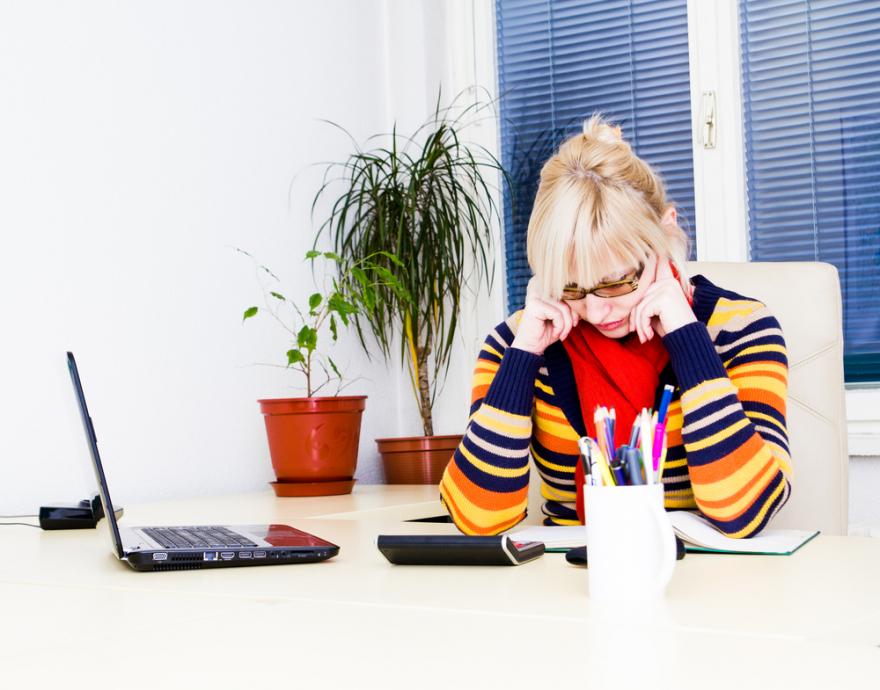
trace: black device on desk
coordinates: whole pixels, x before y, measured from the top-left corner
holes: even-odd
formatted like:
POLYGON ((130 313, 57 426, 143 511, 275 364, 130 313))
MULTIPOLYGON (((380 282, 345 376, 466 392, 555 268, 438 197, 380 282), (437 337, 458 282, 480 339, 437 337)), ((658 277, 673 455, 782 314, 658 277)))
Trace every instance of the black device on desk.
POLYGON ((235 526, 220 525, 159 527, 119 527, 113 506, 98 449, 94 426, 88 411, 77 367, 72 353, 67 352, 67 363, 88 445, 98 486, 100 499, 111 537, 114 555, 134 569, 141 571, 183 570, 225 567, 290 564, 323 561, 338 554, 339 547, 318 537, 283 524, 235 526))
POLYGON ((379 535, 376 540, 376 545, 390 563, 406 565, 519 565, 533 560, 543 555, 545 551, 544 542, 516 542, 506 535, 491 536, 439 535, 379 535))

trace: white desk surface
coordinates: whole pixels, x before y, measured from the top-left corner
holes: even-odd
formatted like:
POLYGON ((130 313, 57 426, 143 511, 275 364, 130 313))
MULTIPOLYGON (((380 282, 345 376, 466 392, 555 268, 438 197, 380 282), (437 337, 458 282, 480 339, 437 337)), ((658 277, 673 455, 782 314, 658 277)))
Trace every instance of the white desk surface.
POLYGON ((697 687, 716 688, 799 683, 807 687, 872 687, 880 672, 880 539, 820 536, 791 556, 749 556, 690 554, 678 563, 664 601, 632 607, 590 601, 586 570, 566 563, 563 554, 552 553, 519 568, 391 566, 373 545, 376 534, 456 533, 450 524, 401 522, 441 514, 436 487, 361 486, 351 496, 279 500, 270 492, 126 507, 122 525, 288 523, 340 545, 340 555, 323 563, 139 574, 114 558, 102 529, 46 532, 24 527, 3 527, 4 556, 0 557, 0 667, 5 687, 44 687, 53 682, 85 688, 98 669, 132 687, 233 685, 264 680, 288 681, 289 686, 326 679, 326 687, 521 687, 525 682, 570 684, 570 673, 596 687, 697 687), (191 648, 198 663, 189 668, 184 651, 191 648))

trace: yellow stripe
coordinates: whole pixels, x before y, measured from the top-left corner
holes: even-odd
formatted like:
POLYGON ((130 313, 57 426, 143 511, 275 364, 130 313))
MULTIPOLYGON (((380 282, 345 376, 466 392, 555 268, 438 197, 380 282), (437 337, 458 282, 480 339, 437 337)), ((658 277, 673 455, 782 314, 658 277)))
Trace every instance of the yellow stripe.
POLYGON ((540 379, 536 379, 536 387, 540 389, 546 393, 550 395, 554 395, 552 388, 542 383, 540 379))
POLYGON ((750 535, 754 530, 758 526, 762 523, 770 507, 786 487, 782 482, 768 499, 754 519, 740 531, 727 535, 732 538, 742 538, 750 535))
POLYGON ((541 494, 543 498, 559 502, 572 502, 576 500, 576 491, 570 491, 566 492, 557 490, 546 482, 543 482, 541 494))
POLYGON ((692 443, 686 444, 688 452, 701 450, 705 448, 710 447, 722 442, 750 424, 749 419, 741 419, 736 423, 726 428, 711 436, 692 443))
POLYGON ((531 451, 534 458, 542 467, 556 471, 569 472, 573 472, 572 468, 567 466, 563 466, 546 461, 546 460, 535 452, 533 447, 531 451))
POLYGON ((464 456, 474 467, 490 475, 505 478, 513 478, 520 477, 528 472, 528 464, 520 468, 501 468, 482 461, 475 456, 463 444, 459 446, 459 450, 464 456))
POLYGON ((702 406, 707 401, 719 399, 727 395, 736 395, 738 391, 735 386, 732 385, 728 379, 712 379, 701 384, 687 392, 683 397, 682 402, 683 409, 685 413, 691 412, 702 406))
MULTIPOLYGON (((482 350, 491 354, 499 358, 503 356, 500 352, 493 347, 487 344, 483 344, 482 350)), ((494 362, 490 362, 497 367, 499 365, 494 362)))
POLYGON ((755 372, 760 373, 770 372, 772 373, 781 374, 784 378, 787 377, 787 366, 777 362, 764 361, 744 364, 734 367, 727 372, 732 379, 736 375, 755 372))
POLYGON ((787 389, 785 384, 777 379, 770 377, 760 377, 750 376, 748 377, 738 377, 731 380, 738 389, 755 389, 766 390, 778 396, 785 401, 786 393, 787 389))
POLYGON ((556 422, 542 418, 537 419, 537 427, 559 439, 577 442, 579 436, 569 424, 556 422))
POLYGON ((782 432, 782 435, 787 438, 787 428, 775 418, 769 415, 758 412, 750 411, 746 413, 748 417, 754 420, 758 419, 771 424, 782 432))

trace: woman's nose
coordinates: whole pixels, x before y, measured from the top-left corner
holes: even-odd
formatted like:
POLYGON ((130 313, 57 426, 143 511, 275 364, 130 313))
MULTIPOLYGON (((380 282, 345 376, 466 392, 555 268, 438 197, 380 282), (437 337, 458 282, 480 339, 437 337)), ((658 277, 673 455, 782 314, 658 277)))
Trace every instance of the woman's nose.
POLYGON ((585 298, 586 317, 588 322, 593 323, 601 323, 609 313, 612 307, 610 300, 604 299, 592 294, 588 294, 585 298))

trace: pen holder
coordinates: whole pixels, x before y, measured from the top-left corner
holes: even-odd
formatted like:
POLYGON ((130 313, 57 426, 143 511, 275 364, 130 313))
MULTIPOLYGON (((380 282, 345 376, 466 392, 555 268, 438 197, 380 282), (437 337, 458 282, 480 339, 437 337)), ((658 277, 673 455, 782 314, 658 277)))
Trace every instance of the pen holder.
POLYGON ((589 588, 589 598, 603 601, 640 602, 662 599, 665 595, 665 589, 672 576, 676 559, 676 545, 674 532, 664 509, 664 488, 662 484, 613 487, 587 485, 583 488, 587 536, 589 588))

